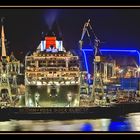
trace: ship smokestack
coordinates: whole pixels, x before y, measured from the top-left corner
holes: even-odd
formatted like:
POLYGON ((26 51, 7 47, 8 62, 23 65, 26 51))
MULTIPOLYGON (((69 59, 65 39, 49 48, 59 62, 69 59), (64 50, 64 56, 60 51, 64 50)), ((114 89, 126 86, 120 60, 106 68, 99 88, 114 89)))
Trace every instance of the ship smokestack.
POLYGON ((47 32, 46 36, 51 37, 56 36, 54 32, 50 30, 50 31, 47 32))
POLYGON ((46 44, 46 49, 52 48, 51 49, 55 48, 56 50, 56 37, 54 33, 54 32, 49 31, 47 34, 46 38, 45 36, 46 44))
MULTIPOLYGON (((55 33, 50 30, 45 36, 45 40, 42 40, 40 44, 37 49, 39 51, 44 52, 42 51, 50 52, 54 52, 65 51, 64 47, 63 49, 63 44, 62 37, 59 36, 58 39, 55 34, 55 33)), ((43 32, 42 34, 44 34, 43 32)))

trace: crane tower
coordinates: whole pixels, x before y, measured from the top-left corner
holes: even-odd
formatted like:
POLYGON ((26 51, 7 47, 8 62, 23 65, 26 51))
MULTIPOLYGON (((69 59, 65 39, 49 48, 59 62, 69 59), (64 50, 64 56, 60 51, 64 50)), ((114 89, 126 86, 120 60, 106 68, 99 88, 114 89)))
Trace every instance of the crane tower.
POLYGON ((3 22, 4 18, 1 18, 1 24, 2 24, 0 44, 1 49, 1 53, 0 68, 0 76, 1 74, 0 79, 0 106, 4 106, 11 105, 9 106, 13 105, 13 96, 14 96, 12 92, 16 95, 17 85, 17 75, 20 74, 20 62, 16 60, 12 52, 9 58, 8 54, 7 56, 6 50, 6 46, 5 44, 6 38, 5 40, 4 26, 3 22))
POLYGON ((100 49, 100 43, 101 43, 100 41, 95 34, 95 33, 90 23, 90 18, 84 25, 82 35, 80 40, 79 42, 81 50, 83 46, 83 39, 86 33, 87 33, 88 37, 93 45, 94 49, 94 56, 93 61, 94 67, 93 82, 91 97, 92 102, 93 101, 96 101, 96 98, 98 98, 100 102, 103 99, 104 95, 104 90, 103 75, 101 70, 102 66, 102 65, 104 61, 103 57, 101 56, 100 49), (94 39, 94 41, 91 40, 91 34, 93 35, 94 39))

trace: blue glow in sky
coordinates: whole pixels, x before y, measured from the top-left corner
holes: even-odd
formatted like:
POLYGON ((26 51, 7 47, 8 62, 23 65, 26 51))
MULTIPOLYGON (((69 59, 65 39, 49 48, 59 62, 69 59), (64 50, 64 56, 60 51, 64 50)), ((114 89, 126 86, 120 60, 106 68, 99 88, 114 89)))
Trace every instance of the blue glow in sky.
MULTIPOLYGON (((101 52, 112 52, 125 53, 132 53, 137 55, 138 57, 138 67, 140 64, 140 52, 137 50, 121 49, 100 49, 101 52)), ((88 63, 89 65, 87 58, 86 52, 93 52, 93 49, 82 49, 82 51, 84 55, 84 58, 86 70, 89 74, 89 66, 88 63)))

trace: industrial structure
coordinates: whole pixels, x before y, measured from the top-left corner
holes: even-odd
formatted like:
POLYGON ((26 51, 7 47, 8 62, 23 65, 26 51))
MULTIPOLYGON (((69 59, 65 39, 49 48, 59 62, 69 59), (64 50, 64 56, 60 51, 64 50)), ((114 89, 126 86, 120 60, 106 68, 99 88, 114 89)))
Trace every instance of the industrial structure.
MULTIPOLYGON (((93 104, 90 106, 96 105, 94 104, 102 106, 106 105, 114 99, 119 102, 121 101, 120 97, 121 95, 121 98, 129 98, 130 94, 134 94, 136 93, 139 97, 138 93, 139 87, 139 81, 135 78, 139 78, 139 67, 126 66, 122 66, 116 63, 116 60, 110 58, 106 56, 106 57, 102 55, 100 48, 101 41, 98 39, 90 23, 90 18, 84 25, 82 34, 81 38, 79 42, 82 53, 83 51, 83 56, 85 60, 86 69, 89 75, 91 75, 92 76, 88 77, 90 82, 89 85, 89 97, 92 102, 93 100, 93 104), (93 72, 94 73, 89 73, 89 72, 86 55, 85 51, 89 51, 87 50, 92 50, 93 55, 92 53, 93 61, 92 60, 90 64, 92 66, 93 72), (90 41, 90 45, 93 49, 85 49, 83 43, 84 45, 84 41, 86 34, 90 41), (136 87, 138 88, 134 88, 134 84, 135 82, 135 87, 138 86, 136 87)), ((125 102, 127 101, 125 100, 121 100, 125 102)), ((106 50, 104 49, 104 51, 108 51, 106 50)), ((120 51, 121 53, 121 50, 117 50, 120 51)), ((127 51, 126 49, 125 52, 127 51)), ((136 52, 138 51, 133 51, 136 52)))
POLYGON ((81 38, 79 42, 80 44, 80 48, 84 47, 83 46, 83 39, 86 33, 88 36, 88 37, 93 45, 94 49, 94 59, 93 61, 94 65, 93 63, 94 70, 93 79, 93 83, 91 95, 91 99, 92 101, 96 101, 96 98, 100 99, 98 100, 103 100, 104 96, 105 98, 104 85, 104 78, 106 81, 108 76, 107 73, 107 64, 104 64, 105 60, 105 59, 102 55, 101 57, 100 48, 100 41, 95 34, 95 33, 90 23, 90 18, 84 25, 82 34, 81 38), (94 44, 93 41, 91 39, 91 34, 94 38, 94 44), (103 78, 103 74, 102 69, 104 69, 104 76, 103 78))
POLYGON ((3 17, 1 20, 2 25, 1 34, 1 42, 0 46, 2 51, 0 65, 0 96, 0 106, 15 106, 18 95, 18 90, 17 77, 20 73, 20 61, 18 61, 14 56, 12 51, 10 56, 7 55, 5 43, 6 39, 5 40, 5 35, 3 21, 3 17))

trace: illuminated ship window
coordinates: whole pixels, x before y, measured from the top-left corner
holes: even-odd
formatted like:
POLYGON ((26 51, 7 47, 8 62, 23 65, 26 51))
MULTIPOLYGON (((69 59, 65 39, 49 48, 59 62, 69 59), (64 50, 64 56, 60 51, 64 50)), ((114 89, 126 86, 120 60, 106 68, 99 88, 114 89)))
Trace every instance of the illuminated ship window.
POLYGON ((37 73, 38 78, 39 76, 43 76, 42 75, 41 73, 37 73))

